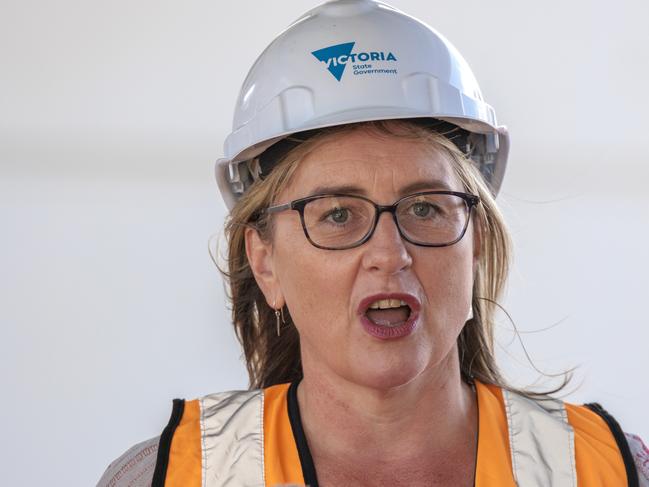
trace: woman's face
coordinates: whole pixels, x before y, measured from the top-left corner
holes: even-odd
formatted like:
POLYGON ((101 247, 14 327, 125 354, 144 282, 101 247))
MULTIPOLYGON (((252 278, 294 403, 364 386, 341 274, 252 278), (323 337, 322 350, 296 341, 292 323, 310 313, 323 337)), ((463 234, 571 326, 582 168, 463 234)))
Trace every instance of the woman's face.
MULTIPOLYGON (((471 224, 461 241, 446 247, 420 247, 402 240, 390 213, 382 213, 373 236, 361 246, 345 250, 322 250, 311 245, 304 235, 298 212, 286 211, 275 215, 272 239, 267 243, 254 239, 262 259, 251 260, 257 278, 271 306, 275 300, 277 308, 285 302, 299 332, 304 371, 317 370, 319 374, 332 375, 368 387, 387 389, 404 384, 423 374, 432 374, 447 367, 457 367, 454 347, 471 305, 474 263, 474 232, 471 224), (366 309, 370 302, 389 296, 405 301, 418 310, 418 317, 390 338, 368 325, 366 309)), ((318 193, 341 192, 363 195, 381 205, 391 204, 404 195, 427 190, 464 191, 446 156, 420 142, 356 129, 327 139, 300 162, 291 182, 279 196, 277 204, 318 193)))

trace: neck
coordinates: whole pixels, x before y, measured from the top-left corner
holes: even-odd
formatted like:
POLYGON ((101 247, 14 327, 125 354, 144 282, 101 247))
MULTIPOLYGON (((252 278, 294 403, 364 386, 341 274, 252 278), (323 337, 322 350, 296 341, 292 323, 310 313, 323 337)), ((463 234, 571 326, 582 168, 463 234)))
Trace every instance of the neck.
POLYGON ((444 457, 475 445, 475 438, 477 431, 477 406, 473 390, 461 380, 457 352, 455 348, 442 364, 426 371, 407 383, 394 388, 378 390, 351 382, 334 374, 329 374, 307 360, 303 360, 304 377, 298 389, 298 396, 304 428, 314 457, 366 459, 371 462, 379 459, 408 461, 418 458, 444 457))

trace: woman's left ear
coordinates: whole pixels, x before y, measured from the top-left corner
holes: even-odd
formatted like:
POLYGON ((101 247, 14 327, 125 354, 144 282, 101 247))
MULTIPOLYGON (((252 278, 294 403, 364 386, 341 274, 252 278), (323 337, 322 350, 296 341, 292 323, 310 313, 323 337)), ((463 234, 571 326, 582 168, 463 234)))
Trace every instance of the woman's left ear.
POLYGON ((482 240, 481 237, 481 226, 479 222, 474 218, 472 223, 473 227, 472 226, 473 232, 473 255, 474 271, 477 267, 478 261, 481 255, 482 240))

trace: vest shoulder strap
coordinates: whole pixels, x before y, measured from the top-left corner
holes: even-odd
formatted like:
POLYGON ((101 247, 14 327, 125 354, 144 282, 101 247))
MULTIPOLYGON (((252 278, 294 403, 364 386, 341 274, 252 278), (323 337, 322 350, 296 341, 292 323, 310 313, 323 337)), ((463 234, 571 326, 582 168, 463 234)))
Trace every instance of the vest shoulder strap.
POLYGON ((531 486, 575 487, 582 484, 591 487, 605 487, 611 485, 639 486, 634 462, 623 433, 616 421, 597 404, 578 406, 548 397, 530 399, 520 394, 503 390, 503 397, 507 416, 513 472, 518 485, 531 486))
POLYGON ((264 469, 263 422, 264 395, 262 390, 247 391, 233 391, 214 394, 192 401, 175 400, 171 418, 161 436, 152 487, 220 487, 245 485, 251 487, 265 487, 264 469))
POLYGON ((264 396, 263 390, 251 390, 220 393, 200 398, 203 466, 203 487, 239 486, 243 485, 251 487, 265 487, 263 422, 264 396))
POLYGON ((561 401, 549 398, 530 399, 522 395, 502 389, 507 416, 513 474, 518 485, 529 487, 538 487, 551 485, 555 487, 577 487, 577 475, 575 459, 574 433, 568 421, 566 411, 561 401))
POLYGON ((602 418, 611 431, 624 461, 627 478, 629 487, 638 487, 639 483, 638 475, 633 457, 625 436, 619 424, 612 415, 611 415, 598 403, 590 403, 583 405, 602 418))
POLYGON ((634 460, 625 437, 617 421, 597 403, 580 406, 566 404, 569 419, 575 431, 575 439, 577 447, 577 458, 578 464, 584 462, 582 458, 587 451, 590 458, 591 468, 587 471, 579 471, 580 481, 586 485, 604 486, 611 485, 627 485, 631 487, 638 487, 639 480, 634 460))
POLYGON ((171 418, 160 439, 155 470, 150 487, 202 487, 201 437, 200 418, 200 408, 197 400, 191 401, 176 399, 173 403, 173 408, 171 418))

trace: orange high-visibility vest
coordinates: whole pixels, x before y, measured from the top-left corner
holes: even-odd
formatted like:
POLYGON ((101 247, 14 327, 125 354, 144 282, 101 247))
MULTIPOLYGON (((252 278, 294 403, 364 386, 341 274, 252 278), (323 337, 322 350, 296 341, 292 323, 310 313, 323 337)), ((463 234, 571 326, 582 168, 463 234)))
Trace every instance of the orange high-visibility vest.
MULTIPOLYGON (((161 436, 152 487, 220 487, 225 486, 268 487, 287 484, 317 486, 317 476, 302 427, 297 400, 297 383, 276 385, 262 390, 228 392, 210 395, 193 401, 175 400, 171 419, 161 436)), ((521 395, 475 381, 479 418, 479 427, 475 487, 617 487, 638 485, 637 473, 627 444, 617 422, 597 404, 578 406, 549 398, 531 400, 521 395)))

